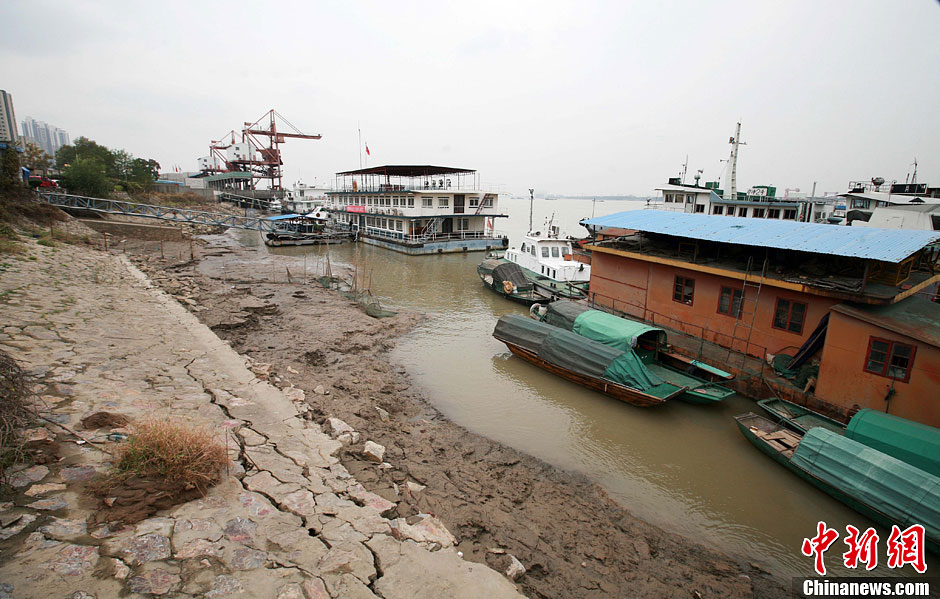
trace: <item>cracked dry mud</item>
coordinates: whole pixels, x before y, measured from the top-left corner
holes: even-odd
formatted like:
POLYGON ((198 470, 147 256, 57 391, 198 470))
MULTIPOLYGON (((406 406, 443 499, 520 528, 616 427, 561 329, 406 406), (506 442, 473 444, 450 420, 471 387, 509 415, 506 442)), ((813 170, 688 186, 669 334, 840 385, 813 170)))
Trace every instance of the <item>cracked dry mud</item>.
POLYGON ((395 505, 365 490, 340 462, 342 443, 327 436, 286 393, 257 377, 237 354, 172 298, 156 288, 125 258, 75 246, 48 249, 31 243, 26 259, 9 261, 0 278, 3 324, 0 345, 37 378, 45 417, 75 430, 83 418, 105 410, 135 419, 150 416, 210 425, 226 439, 232 461, 229 473, 204 497, 164 510, 129 527, 95 522, 95 502, 83 492, 85 483, 108 465, 97 443, 107 444, 107 427, 89 434, 92 445, 49 423, 40 428, 60 444, 61 461, 19 469, 15 495, 0 506, 0 597, 24 598, 121 596, 326 598, 331 597, 520 597, 514 585, 491 568, 461 559, 445 527, 429 515, 407 521, 394 519, 395 505))

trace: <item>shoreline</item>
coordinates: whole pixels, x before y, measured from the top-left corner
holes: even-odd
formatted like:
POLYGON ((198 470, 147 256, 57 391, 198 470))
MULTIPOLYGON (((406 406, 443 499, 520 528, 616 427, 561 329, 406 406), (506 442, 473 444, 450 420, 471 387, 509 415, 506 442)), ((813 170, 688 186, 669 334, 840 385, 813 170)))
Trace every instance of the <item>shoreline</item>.
MULTIPOLYGON (((321 423, 336 416, 385 446, 393 467, 382 471, 363 458, 360 445, 346 446, 339 455, 342 464, 369 490, 396 504, 401 518, 429 512, 438 516, 459 541, 458 547, 468 559, 505 571, 513 554, 528 570, 516 582, 528 597, 712 596, 785 597, 784 582, 749 563, 639 520, 583 475, 565 471, 460 427, 441 414, 399 367, 391 364, 389 350, 424 317, 407 311, 389 319, 371 319, 356 304, 316 284, 270 280, 281 266, 288 268, 299 260, 237 245, 230 236, 214 236, 205 247, 198 243, 194 261, 161 260, 153 242, 128 241, 128 253, 150 276, 241 354, 253 359, 275 384, 294 386, 305 393, 311 418, 321 423), (258 309, 257 298, 278 309, 258 309)), ((178 249, 167 243, 169 256, 189 254, 186 241, 178 249)))

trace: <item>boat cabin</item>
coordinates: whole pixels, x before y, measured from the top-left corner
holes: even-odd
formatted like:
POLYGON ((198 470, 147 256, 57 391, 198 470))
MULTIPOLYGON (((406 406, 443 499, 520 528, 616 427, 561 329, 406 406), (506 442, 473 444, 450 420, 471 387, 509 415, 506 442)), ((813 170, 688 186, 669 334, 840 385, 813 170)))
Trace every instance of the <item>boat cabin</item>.
POLYGON ((582 282, 590 280, 590 265, 573 259, 573 250, 570 241, 550 236, 543 237, 538 231, 527 235, 518 250, 514 247, 506 251, 505 258, 534 273, 557 281, 570 282, 582 282))

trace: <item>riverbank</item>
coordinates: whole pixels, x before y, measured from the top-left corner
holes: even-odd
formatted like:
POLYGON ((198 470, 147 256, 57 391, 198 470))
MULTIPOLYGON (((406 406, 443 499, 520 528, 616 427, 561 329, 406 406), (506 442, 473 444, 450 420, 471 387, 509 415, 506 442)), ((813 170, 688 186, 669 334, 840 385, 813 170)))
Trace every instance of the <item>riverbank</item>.
POLYGON ((396 338, 422 319, 420 314, 404 313, 390 319, 373 319, 335 292, 310 284, 317 267, 308 263, 306 276, 301 258, 270 255, 262 249, 237 248, 228 237, 216 237, 196 249, 193 262, 189 260, 189 245, 165 244, 162 260, 155 244, 128 242, 128 250, 162 287, 179 296, 185 305, 238 351, 251 357, 272 380, 285 381, 304 392, 312 417, 319 423, 336 416, 386 447, 390 469, 378 469, 362 456, 362 441, 342 449, 339 458, 367 489, 394 503, 400 517, 426 512, 437 514, 457 538, 465 557, 504 571, 514 554, 528 570, 516 581, 529 597, 713 596, 772 597, 785 595, 782 585, 743 558, 731 558, 637 520, 591 482, 469 432, 443 418, 416 389, 403 370, 391 366, 387 355, 396 338))
POLYGON ((296 388, 280 385, 257 365, 249 371, 244 359, 169 295, 158 289, 122 255, 62 243, 45 245, 18 240, 17 253, 0 259, 0 296, 4 317, 0 347, 35 380, 37 420, 24 432, 31 459, 13 466, 0 506, 0 596, 20 599, 55 597, 86 599, 121 596, 230 597, 290 599, 451 597, 469 599, 480 596, 518 599, 520 595, 507 576, 462 559, 449 532, 433 516, 397 519, 393 504, 365 490, 336 457, 344 445, 314 423, 296 388), (99 501, 89 490, 139 421, 149 420, 199 427, 225 443, 231 463, 207 493, 184 503, 164 502, 163 489, 139 488, 132 477, 99 501))

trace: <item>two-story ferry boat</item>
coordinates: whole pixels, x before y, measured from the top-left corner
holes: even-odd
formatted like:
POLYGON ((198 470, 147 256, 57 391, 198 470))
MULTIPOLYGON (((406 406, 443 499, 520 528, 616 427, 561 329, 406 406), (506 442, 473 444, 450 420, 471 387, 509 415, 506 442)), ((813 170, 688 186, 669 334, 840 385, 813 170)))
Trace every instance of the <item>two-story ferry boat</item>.
POLYGON ((328 209, 335 226, 357 232, 361 241, 412 255, 493 250, 508 247, 508 238, 496 232, 494 220, 508 216, 498 212, 498 194, 484 191, 480 186, 477 172, 469 169, 426 165, 385 165, 337 173, 334 189, 326 193, 329 201, 328 209))
POLYGON ((291 190, 288 190, 283 203, 283 209, 286 214, 298 214, 305 215, 313 213, 317 213, 328 204, 327 193, 330 189, 307 185, 302 182, 296 182, 293 186, 291 190))

